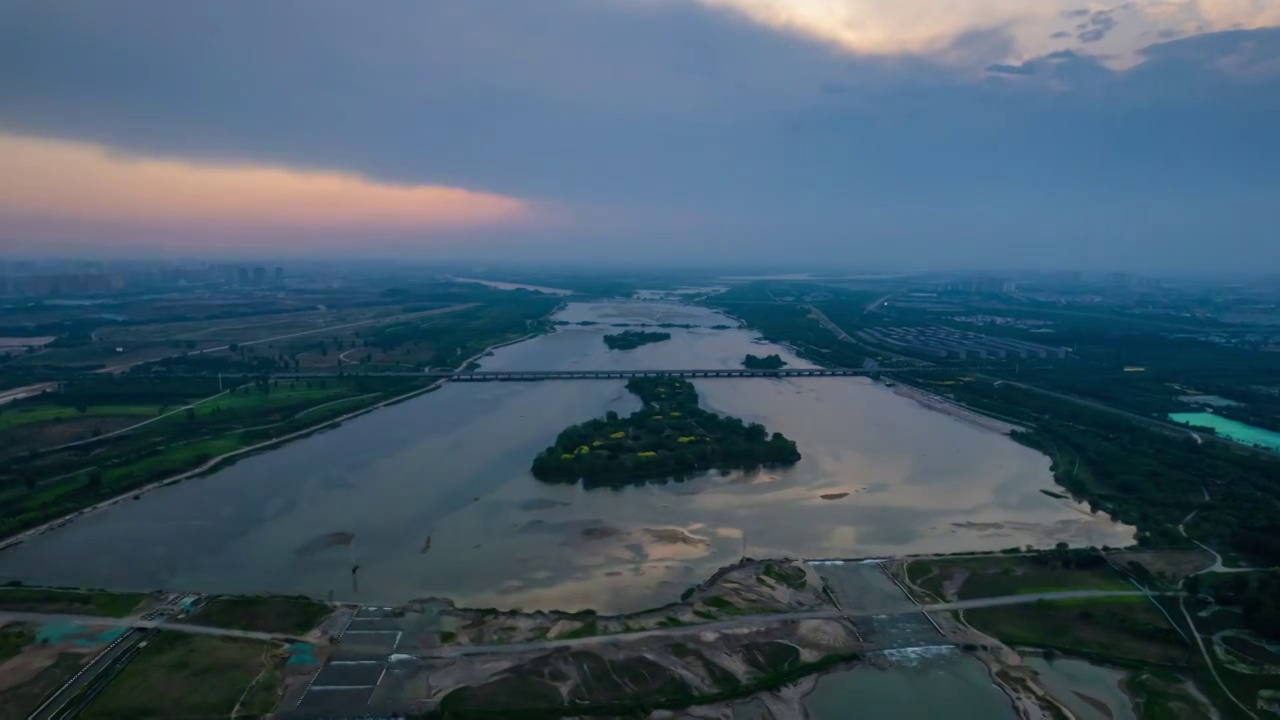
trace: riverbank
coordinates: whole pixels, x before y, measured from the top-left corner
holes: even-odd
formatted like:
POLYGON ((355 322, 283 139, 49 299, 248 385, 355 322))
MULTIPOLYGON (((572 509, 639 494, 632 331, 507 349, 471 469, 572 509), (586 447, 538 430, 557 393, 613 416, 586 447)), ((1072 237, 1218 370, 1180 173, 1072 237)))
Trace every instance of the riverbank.
POLYGON ((896 382, 893 386, 894 393, 902 397, 908 398, 929 410, 947 415, 969 425, 1008 436, 1017 431, 1025 431, 1023 427, 986 415, 915 386, 896 382))
MULTIPOLYGON (((420 388, 349 412, 335 418, 327 419, 293 432, 213 457, 196 467, 127 491, 50 521, 0 540, 0 552, 40 535, 57 530, 76 520, 114 506, 126 500, 137 499, 150 492, 208 474, 246 457, 314 434, 375 411, 435 391, 448 380, 440 379, 420 388)), ((527 340, 542 333, 534 332, 521 337, 492 345, 461 362, 458 367, 463 368, 500 348, 527 340)), ((297 417, 320 408, 316 407, 300 413, 297 417)), ((562 309, 560 305, 551 314, 562 309)))

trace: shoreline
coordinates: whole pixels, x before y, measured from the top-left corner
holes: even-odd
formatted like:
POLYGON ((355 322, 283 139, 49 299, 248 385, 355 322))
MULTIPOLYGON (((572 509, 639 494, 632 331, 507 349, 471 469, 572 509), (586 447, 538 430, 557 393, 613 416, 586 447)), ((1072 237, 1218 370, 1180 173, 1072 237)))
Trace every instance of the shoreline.
POLYGON ((894 381, 892 388, 894 394, 914 401, 926 409, 952 417, 966 424, 1008 436, 1017 431, 1027 431, 1024 427, 986 415, 948 399, 915 386, 906 384, 900 381, 894 381))
MULTIPOLYGON (((436 390, 449 380, 442 378, 425 386, 296 431, 214 457, 197 467, 122 493, 89 506, 0 540, 0 553, 35 537, 57 530, 78 519, 111 507, 121 502, 210 473, 229 461, 233 461, 340 425, 359 416, 393 405, 436 390)), ((521 337, 492 345, 461 362, 459 368, 482 358, 494 350, 530 339, 544 333, 534 332, 521 337)), ((549 317, 562 309, 563 304, 552 311, 549 317)))

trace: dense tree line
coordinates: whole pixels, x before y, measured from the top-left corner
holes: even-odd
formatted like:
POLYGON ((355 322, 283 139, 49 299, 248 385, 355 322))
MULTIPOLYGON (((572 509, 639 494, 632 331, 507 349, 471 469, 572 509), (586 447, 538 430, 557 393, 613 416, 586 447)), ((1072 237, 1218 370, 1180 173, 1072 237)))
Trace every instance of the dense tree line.
POLYGON ((801 456, 794 442, 777 433, 769 434, 764 426, 705 411, 698 406, 698 397, 692 383, 669 378, 634 378, 626 386, 644 402, 642 409, 623 419, 615 413, 564 429, 553 444, 534 459, 532 473, 541 480, 572 483, 581 479, 587 487, 625 484, 633 481, 686 475, 707 470, 751 469, 763 465, 795 464, 801 456))
POLYGON ((1140 542, 1154 546, 1187 543, 1177 527, 1197 510, 1185 528, 1195 538, 1225 550, 1232 549, 1258 557, 1260 561, 1280 564, 1280 460, 1222 443, 1210 442, 1197 443, 1189 434, 1167 432, 1106 411, 1026 390, 1012 385, 973 381, 944 386, 944 391, 967 405, 1022 423, 1028 430, 1014 433, 1014 439, 1047 453, 1053 460, 1054 477, 1077 498, 1140 530, 1140 542))
POLYGON ((751 354, 747 354, 742 362, 743 366, 748 369, 759 370, 776 370, 784 367, 788 364, 777 354, 771 354, 767 356, 761 357, 751 354))
POLYGON ((643 345, 666 341, 671 338, 671 334, 667 332, 652 332, 627 330, 617 334, 607 334, 603 336, 603 341, 610 350, 625 350, 637 348, 643 345))

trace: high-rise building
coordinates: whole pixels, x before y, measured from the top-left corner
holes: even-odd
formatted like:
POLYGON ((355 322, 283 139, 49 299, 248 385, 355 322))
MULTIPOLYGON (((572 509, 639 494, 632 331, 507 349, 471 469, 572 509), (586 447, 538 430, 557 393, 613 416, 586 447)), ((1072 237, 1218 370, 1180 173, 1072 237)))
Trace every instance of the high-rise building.
POLYGON ((263 266, 258 266, 253 269, 253 284, 257 285, 261 285, 265 284, 266 278, 266 270, 263 266))

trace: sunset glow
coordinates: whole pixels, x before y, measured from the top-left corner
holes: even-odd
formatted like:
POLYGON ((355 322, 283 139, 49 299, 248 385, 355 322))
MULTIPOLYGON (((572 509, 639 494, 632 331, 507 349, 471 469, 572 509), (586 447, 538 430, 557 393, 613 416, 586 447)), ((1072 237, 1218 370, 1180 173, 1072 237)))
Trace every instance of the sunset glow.
POLYGON ((326 231, 357 228, 374 231, 451 231, 532 223, 536 215, 534 207, 523 200, 451 187, 383 184, 349 173, 295 170, 263 165, 210 165, 116 154, 92 144, 0 135, 0 154, 6 161, 0 168, 0 219, 6 227, 53 218, 69 227, 82 227, 86 220, 146 229, 181 225, 230 230, 292 229, 326 231))

